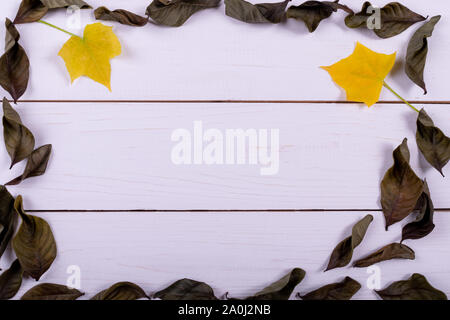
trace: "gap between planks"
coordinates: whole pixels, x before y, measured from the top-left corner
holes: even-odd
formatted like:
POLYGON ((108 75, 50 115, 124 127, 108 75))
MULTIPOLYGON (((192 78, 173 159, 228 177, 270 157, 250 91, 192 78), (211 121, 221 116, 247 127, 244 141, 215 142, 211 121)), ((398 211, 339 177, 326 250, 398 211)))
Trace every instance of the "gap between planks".
MULTIPOLYGON (((122 100, 18 100, 18 103, 119 103, 142 104, 167 103, 214 103, 221 104, 219 103, 227 104, 239 103, 258 104, 355 104, 359 102, 336 100, 337 101, 331 100, 227 100, 223 99, 211 100, 127 100, 122 100)), ((410 100, 410 104, 449 105, 450 101, 418 101, 410 100)), ((392 101, 388 100, 386 101, 380 101, 376 104, 394 104, 403 105, 403 101, 392 101)), ((14 101, 10 100, 8 101, 12 102, 14 101)))
MULTIPOLYGON (((181 209, 175 210, 165 209, 161 210, 155 209, 122 209, 118 210, 104 209, 105 210, 98 209, 94 210, 84 209, 70 209, 62 210, 58 209, 46 210, 40 209, 38 210, 25 210, 26 212, 33 213, 90 213, 88 212, 97 213, 137 213, 141 212, 158 213, 270 213, 277 212, 286 213, 326 212, 382 212, 382 209, 246 209, 242 210, 236 209, 181 209)), ((450 212, 450 208, 436 208, 434 212, 450 212)))

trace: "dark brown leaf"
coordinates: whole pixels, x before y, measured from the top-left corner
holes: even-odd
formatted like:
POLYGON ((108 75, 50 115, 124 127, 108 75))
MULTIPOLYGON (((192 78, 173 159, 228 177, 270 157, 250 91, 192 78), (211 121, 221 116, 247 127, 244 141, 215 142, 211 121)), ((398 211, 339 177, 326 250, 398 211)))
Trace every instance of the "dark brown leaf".
POLYGON ((302 4, 298 6, 292 6, 288 8, 287 13, 287 18, 292 18, 303 21, 307 27, 310 32, 314 32, 320 24, 322 20, 329 18, 333 12, 335 12, 339 9, 343 10, 353 15, 353 11, 351 9, 344 5, 339 4, 338 1, 333 2, 329 1, 307 1, 302 4))
POLYGON ((92 7, 82 0, 40 0, 44 5, 50 9, 54 9, 63 8, 71 6, 76 6, 83 9, 88 9, 92 8, 92 7))
POLYGON ((50 9, 55 9, 68 7, 74 5, 80 8, 84 9, 91 8, 87 3, 81 0, 22 0, 18 11, 14 20, 14 24, 19 24, 35 22, 39 20, 45 16, 50 9))
MULTIPOLYGON (((397 35, 401 33, 417 22, 424 21, 426 18, 408 9, 408 8, 397 2, 392 2, 380 9, 380 23, 379 28, 372 26, 374 33, 381 38, 389 38, 397 35)), ((372 6, 370 2, 364 2, 361 12, 348 15, 345 20, 346 25, 350 28, 357 28, 361 27, 368 28, 368 21, 374 14, 374 12, 368 12, 368 9, 372 6)))
POLYGON ((29 290, 22 296, 21 300, 75 300, 85 294, 77 290, 63 285, 47 283, 43 283, 35 286, 29 290))
POLYGON ((411 213, 412 213, 421 194, 423 189, 423 183, 421 179, 419 179, 409 165, 410 155, 407 143, 407 139, 404 139, 401 145, 394 150, 393 154, 394 160, 394 164, 386 173, 381 183, 381 203, 386 222, 386 231, 390 225, 391 225, 402 220, 411 213))
POLYGON ((159 24, 169 26, 178 27, 184 24, 192 15, 201 10, 219 6, 221 0, 172 0, 174 1, 166 0, 163 1, 155 0, 147 7, 146 14, 159 24))
POLYGON ((194 280, 188 279, 182 279, 175 282, 171 285, 165 289, 155 293, 153 298, 158 298, 164 300, 218 300, 215 296, 213 290, 210 286, 203 282, 199 282, 194 280))
POLYGON ((398 281, 393 283, 389 286, 383 290, 377 291, 375 292, 384 300, 447 300, 447 296, 442 292, 431 286, 423 275, 415 273, 408 280, 404 281, 398 281))
POLYGON ((98 20, 113 21, 118 22, 125 25, 134 26, 144 26, 148 23, 148 18, 140 16, 129 11, 121 9, 119 9, 112 11, 103 6, 98 8, 94 12, 95 18, 98 20))
POLYGON ((416 31, 409 43, 406 58, 405 71, 408 76, 413 82, 424 90, 424 94, 428 94, 427 93, 426 85, 424 81, 424 71, 427 58, 428 50, 428 42, 427 38, 431 37, 434 30, 435 26, 440 20, 441 16, 436 16, 432 18, 416 31))
POLYGON ((424 237, 431 233, 434 230, 435 226, 433 222, 434 210, 434 206, 431 197, 428 185, 426 181, 424 181, 424 187, 423 192, 417 203, 416 209, 419 213, 415 222, 410 223, 403 227, 402 234, 402 242, 407 239, 419 239, 424 237))
POLYGON ((279 280, 275 282, 253 296, 246 298, 246 300, 288 300, 296 286, 304 279, 306 273, 303 269, 299 268, 295 268, 279 280))
POLYGON ((51 153, 52 145, 48 144, 40 147, 32 152, 28 159, 28 161, 23 174, 7 183, 5 185, 16 185, 20 183, 24 180, 30 177, 34 177, 42 175, 45 173, 50 155, 51 153))
POLYGON ((366 233, 369 226, 373 220, 373 216, 369 214, 355 224, 352 229, 352 235, 348 237, 339 243, 334 249, 332 253, 327 267, 325 271, 346 266, 351 260, 353 253, 354 249, 361 243, 366 233))
POLYGON ((299 293, 298 296, 304 300, 349 300, 358 292, 361 287, 360 283, 350 277, 346 277, 342 282, 330 284, 322 287, 307 294, 302 297, 299 293))
POLYGON ((11 167, 18 162, 19 162, 30 156, 34 148, 35 142, 34 137, 30 130, 23 125, 17 112, 13 109, 5 97, 3 100, 3 116, 4 138, 7 151, 11 159, 11 167))
POLYGON ((416 141, 421 152, 427 161, 444 176, 443 171, 444 166, 450 161, 450 138, 445 135, 440 129, 435 126, 433 121, 423 108, 418 115, 417 124, 416 141))
POLYGON ((16 259, 8 270, 4 271, 0 276, 0 299, 5 300, 13 298, 16 294, 20 288, 22 281, 23 271, 20 264, 18 260, 16 259))
POLYGON ((282 2, 274 3, 262 3, 254 5, 244 0, 225 0, 226 11, 225 9, 226 15, 227 15, 238 20, 248 23, 278 23, 282 22, 286 20, 286 10, 287 4, 292 0, 287 0, 282 2))
POLYGON ((380 262, 395 259, 406 259, 415 260, 415 253, 412 249, 405 245, 398 243, 392 243, 361 259, 357 261, 352 265, 355 267, 367 267, 380 262))
POLYGON ((48 8, 39 0, 22 0, 18 11, 14 20, 14 24, 21 24, 26 23, 35 22, 41 19, 48 12, 48 8))
POLYGON ((149 298, 145 293, 142 288, 135 284, 130 282, 118 282, 107 289, 100 292, 90 299, 93 300, 135 300, 143 298, 149 298))
POLYGON ((26 214, 23 209, 22 198, 20 195, 15 199, 14 207, 21 217, 22 219, 22 223, 12 242, 13 248, 26 275, 29 275, 36 280, 39 280, 42 275, 48 270, 56 257, 57 251, 54 237, 50 227, 44 219, 31 215, 26 214))
POLYGON ((15 224, 17 220, 17 213, 14 207, 14 199, 5 187, 0 185, 0 239, 0 257, 2 256, 10 241, 14 233, 15 229, 15 224))
POLYGON ((11 96, 15 103, 24 94, 27 88, 29 79, 29 60, 25 51, 18 43, 20 35, 12 22, 8 19, 6 19, 5 26, 6 26, 5 47, 5 53, 0 58, 0 84, 11 96))

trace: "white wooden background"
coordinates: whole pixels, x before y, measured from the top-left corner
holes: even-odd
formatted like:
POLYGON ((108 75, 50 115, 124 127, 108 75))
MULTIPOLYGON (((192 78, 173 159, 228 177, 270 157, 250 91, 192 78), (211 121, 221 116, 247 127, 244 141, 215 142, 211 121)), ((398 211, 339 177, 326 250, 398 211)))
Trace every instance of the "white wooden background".
MULTIPOLYGON (((42 278, 42 282, 66 283, 68 266, 76 265, 81 268, 81 286, 87 298, 117 281, 134 281, 151 293, 180 278, 188 277, 209 283, 219 296, 227 291, 233 296, 241 297, 254 293, 294 267, 304 268, 308 274, 295 292, 306 292, 349 275, 360 281, 364 286, 354 298, 371 300, 376 295, 364 285, 368 276, 366 269, 341 268, 323 274, 331 249, 349 233, 353 224, 370 211, 376 217, 365 240, 355 253, 357 259, 388 243, 400 240, 402 222, 386 232, 379 202, 379 183, 384 173, 392 164, 391 151, 407 136, 412 155, 411 164, 419 175, 428 179, 437 211, 435 231, 425 239, 407 242, 416 252, 417 260, 380 263, 382 287, 395 280, 405 279, 415 272, 424 273, 432 284, 450 295, 450 183, 429 166, 418 153, 414 138, 416 115, 384 89, 381 103, 370 108, 357 104, 345 103, 345 95, 318 66, 328 65, 350 54, 357 40, 380 52, 391 53, 397 50, 399 59, 388 81, 406 97, 427 110, 445 132, 449 133, 450 98, 448 80, 450 44, 449 5, 447 0, 403 0, 404 5, 425 16, 444 15, 430 42, 429 61, 426 68, 427 97, 404 76, 403 68, 407 42, 419 24, 394 38, 382 40, 365 30, 349 30, 343 25, 344 14, 340 12, 321 24, 315 33, 309 34, 303 24, 293 20, 281 25, 252 25, 239 22, 224 15, 224 6, 197 13, 180 29, 150 25, 134 28, 111 23, 123 46, 123 54, 112 61, 112 92, 88 79, 79 79, 71 86, 63 61, 56 55, 68 36, 38 23, 17 26, 31 62, 31 76, 29 88, 17 107, 25 124, 34 132, 38 145, 53 143, 54 151, 47 173, 41 177, 27 180, 9 191, 24 196, 26 209, 48 220, 53 228, 58 246, 58 256, 53 266, 42 278), (205 128, 280 128, 280 172, 274 176, 261 176, 256 166, 176 166, 170 161, 171 133, 175 128, 191 128, 194 120, 202 120, 205 128)), ((150 0, 88 0, 94 8, 104 4, 111 9, 124 8, 143 15, 150 0)), ((5 150, 0 157, 2 183, 21 173, 24 163, 8 171, 9 158, 5 150)), ((7 0, 0 3, 2 17, 14 18, 20 1, 7 0)), ((65 28, 67 18, 63 9, 46 15, 47 21, 65 28)), ((93 22, 92 10, 83 10, 82 25, 93 22)), ((347 0, 342 2, 359 11, 363 1, 347 0)), ((12 261, 12 252, 8 251, 0 264, 5 268, 12 261)), ((30 280, 25 282, 18 297, 35 283, 30 280)), ((373 1, 379 6, 388 1, 373 1)))

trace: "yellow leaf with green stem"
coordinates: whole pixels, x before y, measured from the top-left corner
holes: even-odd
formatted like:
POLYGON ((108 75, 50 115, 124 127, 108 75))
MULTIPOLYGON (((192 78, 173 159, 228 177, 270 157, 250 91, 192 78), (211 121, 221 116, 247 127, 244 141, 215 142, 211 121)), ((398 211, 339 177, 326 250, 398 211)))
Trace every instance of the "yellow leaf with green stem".
POLYGON ((111 59, 121 54, 121 45, 117 37, 112 31, 112 27, 106 26, 100 23, 95 23, 85 26, 83 37, 72 35, 70 39, 66 42, 60 51, 59 54, 64 60, 72 82, 76 79, 82 76, 86 76, 97 82, 101 83, 111 91, 111 83, 110 85, 111 72, 110 59, 111 59))

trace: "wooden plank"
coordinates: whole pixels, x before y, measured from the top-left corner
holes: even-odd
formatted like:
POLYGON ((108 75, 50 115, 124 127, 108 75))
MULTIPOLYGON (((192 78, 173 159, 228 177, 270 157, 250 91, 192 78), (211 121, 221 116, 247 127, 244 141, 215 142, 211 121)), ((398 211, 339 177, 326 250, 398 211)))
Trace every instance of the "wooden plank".
MULTIPOLYGON (((207 282, 213 287, 218 297, 229 291, 230 297, 243 297, 253 294, 295 267, 302 267, 308 274, 294 292, 304 293, 326 284, 351 276, 363 285, 354 299, 376 299, 375 294, 365 285, 371 275, 366 268, 353 268, 349 267, 323 272, 332 250, 337 243, 350 234, 351 226, 366 214, 365 212, 339 213, 212 213, 151 213, 59 213, 38 214, 49 221, 53 229, 58 247, 58 256, 50 270, 39 281, 66 284, 69 276, 67 269, 71 266, 77 266, 81 272, 81 290, 87 293, 84 298, 90 298, 97 292, 118 281, 133 281, 142 286, 146 292, 156 292, 176 280, 186 277, 207 282)), ((432 284, 449 295, 450 255, 444 244, 450 242, 450 212, 435 214, 436 229, 427 238, 405 242, 416 251, 416 261, 404 260, 390 261, 379 264, 381 287, 385 287, 393 281, 405 279, 415 272, 423 273, 432 284)), ((402 223, 392 226, 388 232, 384 232, 384 219, 378 212, 362 244, 354 252, 354 261, 389 243, 400 240, 402 223)), ((18 297, 37 283, 31 280, 25 280, 18 297)), ((11 258, 2 258, 2 268, 6 268, 11 258)))
MULTIPOLYGON (((436 208, 450 208, 450 186, 447 179, 430 167, 418 153, 415 141, 415 127, 416 113, 403 105, 378 105, 370 109, 356 105, 319 104, 315 105, 277 104, 100 104, 26 103, 17 106, 23 121, 35 134, 38 145, 53 143, 54 151, 47 173, 43 176, 25 181, 19 186, 10 188, 13 193, 21 193, 28 199, 26 208, 40 210, 110 210, 155 209, 159 210, 214 209, 379 209, 379 184, 385 172, 393 164, 392 151, 407 136, 411 153, 411 164, 419 176, 428 179, 436 208), (179 143, 170 140, 174 131, 183 127, 192 133, 195 120, 202 121, 204 131, 215 128, 225 135, 226 129, 279 129, 279 172, 273 175, 261 175, 262 165, 193 165, 175 165, 171 158, 172 149, 179 143)), ((450 107, 443 105, 424 105, 444 132, 450 133, 450 107)), ((9 157, 4 150, 0 155, 1 181, 6 182, 20 174, 25 163, 18 164, 9 172, 9 157)))
MULTIPOLYGON (((88 79, 80 79, 71 86, 63 61, 56 55, 67 39, 67 35, 37 23, 18 26, 22 36, 21 42, 28 52, 31 63, 31 82, 23 100, 149 100, 161 99, 176 100, 196 99, 209 100, 345 100, 345 95, 318 66, 331 64, 351 53, 357 40, 376 50, 387 53, 398 52, 398 63, 387 81, 409 100, 434 101, 449 101, 446 79, 450 64, 448 56, 450 44, 447 40, 449 27, 449 19, 442 19, 430 41, 430 51, 425 76, 429 89, 427 96, 407 78, 403 71, 407 43, 419 24, 393 39, 381 40, 368 31, 357 31, 346 28, 343 22, 345 14, 340 12, 321 24, 315 34, 309 34, 303 23, 291 19, 284 25, 253 25, 240 22, 225 16, 223 3, 220 8, 202 11, 196 14, 181 28, 158 27, 152 24, 142 28, 134 28, 112 23, 115 31, 122 42, 123 54, 112 62, 112 92, 88 79)), ((445 5, 445 0, 427 2, 425 8, 422 0, 409 0, 407 6, 425 16, 450 14, 450 7, 445 5)), ((112 9, 121 8, 132 10, 143 15, 148 1, 132 0, 126 2, 119 0, 110 0, 106 5, 112 9)), ((1 18, 7 17, 14 18, 19 5, 18 1, 2 1, 0 5, 1 18)), ((45 19, 64 28, 69 20, 62 11, 49 13, 45 19)), ((82 10, 82 26, 94 21, 92 10, 82 10)), ((356 10, 360 9, 362 1, 346 0, 347 4, 356 10)), ((385 89, 382 94, 382 100, 395 100, 394 96, 385 89)), ((106 3, 101 0, 89 0, 94 8, 106 3)), ((380 6, 390 1, 374 1, 380 6)), ((4 34, 3 24, 0 28, 0 35, 4 34)), ((5 94, 2 88, 0 95, 5 94)))

